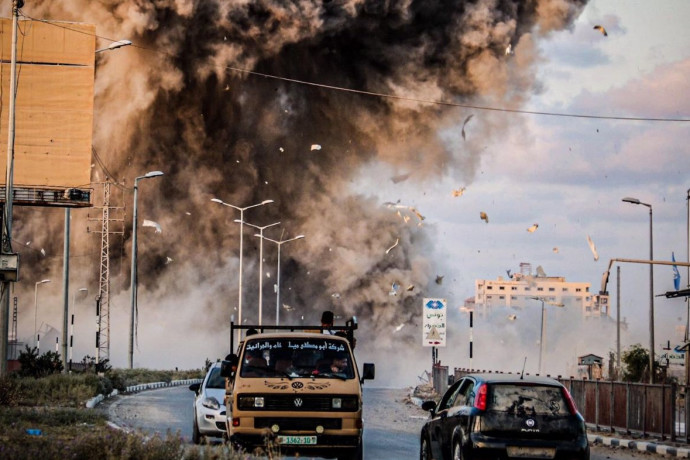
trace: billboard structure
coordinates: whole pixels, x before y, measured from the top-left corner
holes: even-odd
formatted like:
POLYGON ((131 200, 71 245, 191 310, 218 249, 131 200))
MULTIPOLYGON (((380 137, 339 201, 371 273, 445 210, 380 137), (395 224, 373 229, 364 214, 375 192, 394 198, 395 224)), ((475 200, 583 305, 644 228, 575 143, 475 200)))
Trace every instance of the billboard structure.
MULTIPOLYGON (((91 207, 91 177, 95 52, 95 26, 90 24, 21 20, 18 25, 21 32, 17 39, 17 93, 15 107, 15 124, 13 204, 20 205, 71 207, 91 207)), ((12 22, 10 18, 0 18, 1 100, 0 141, 5 148, 0 150, 0 202, 4 202, 6 181, 12 22)))

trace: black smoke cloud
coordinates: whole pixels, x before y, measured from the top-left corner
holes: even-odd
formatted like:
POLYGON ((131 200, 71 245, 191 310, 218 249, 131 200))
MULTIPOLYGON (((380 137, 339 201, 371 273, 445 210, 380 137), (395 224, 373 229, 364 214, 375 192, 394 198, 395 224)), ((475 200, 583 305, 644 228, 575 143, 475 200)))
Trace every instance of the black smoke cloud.
MULTIPOLYGON (((237 296, 238 212, 209 202, 214 197, 241 207, 271 198, 275 203, 245 212, 245 220, 260 226, 281 220, 282 226, 265 231, 273 239, 305 234, 306 238, 282 248, 281 298, 307 320, 316 321, 322 309, 333 308, 342 315, 358 314, 378 334, 402 322, 418 324, 417 304, 434 271, 425 254, 432 244, 424 228, 405 222, 378 199, 352 189, 352 180, 371 164, 386 163, 392 171, 413 172, 418 184, 450 173, 470 183, 479 158, 479 147, 469 142, 448 144, 438 137, 439 129, 459 124, 470 111, 414 101, 434 99, 460 103, 481 101, 516 108, 538 86, 535 76, 537 56, 534 36, 567 27, 583 8, 583 1, 547 0, 517 1, 353 1, 79 0, 38 0, 27 2, 23 12, 31 17, 95 23, 100 37, 129 38, 137 47, 97 55, 94 145, 117 180, 132 184, 133 178, 151 170, 163 170, 166 176, 140 183, 139 214, 162 224, 161 235, 144 234, 140 244, 140 295, 173 296, 193 288, 207 293, 200 308, 215 319, 220 331, 237 296), (341 91, 256 75, 234 69, 402 97, 397 99, 341 91), (388 294, 392 283, 418 286, 403 299, 388 294), (400 246, 386 255, 386 249, 399 237, 400 246), (311 144, 321 144, 322 150, 311 150, 311 144), (510 43, 515 55, 504 53, 510 43)), ((258 239, 245 232, 244 305, 257 304, 258 239)), ((499 115, 472 120, 489 137, 503 124, 499 115)), ((264 271, 275 275, 275 247, 266 243, 264 271)), ((128 276, 123 273, 113 284, 113 292, 128 289, 128 276)), ((272 298, 274 277, 264 279, 264 302, 272 298)), ((94 182, 105 179, 102 171, 94 170, 94 182)))

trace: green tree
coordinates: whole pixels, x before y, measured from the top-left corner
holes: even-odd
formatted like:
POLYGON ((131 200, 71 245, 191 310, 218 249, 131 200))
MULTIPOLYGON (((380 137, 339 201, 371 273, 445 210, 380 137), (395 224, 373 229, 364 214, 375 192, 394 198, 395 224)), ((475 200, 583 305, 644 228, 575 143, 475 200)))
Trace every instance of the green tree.
MULTIPOLYGON (((647 382, 649 379, 649 352, 639 344, 632 345, 622 353, 621 360, 623 364, 623 373, 622 380, 630 382, 647 382)), ((661 368, 656 361, 653 364, 655 378, 655 382, 660 382, 664 379, 663 372, 661 368)))

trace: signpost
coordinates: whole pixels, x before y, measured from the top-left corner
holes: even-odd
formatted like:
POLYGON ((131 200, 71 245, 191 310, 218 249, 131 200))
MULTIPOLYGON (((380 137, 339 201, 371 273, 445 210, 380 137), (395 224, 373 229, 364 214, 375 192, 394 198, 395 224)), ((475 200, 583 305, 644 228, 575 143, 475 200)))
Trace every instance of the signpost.
POLYGON ((423 346, 442 347, 446 347, 446 326, 447 304, 446 299, 441 299, 423 298, 423 346))

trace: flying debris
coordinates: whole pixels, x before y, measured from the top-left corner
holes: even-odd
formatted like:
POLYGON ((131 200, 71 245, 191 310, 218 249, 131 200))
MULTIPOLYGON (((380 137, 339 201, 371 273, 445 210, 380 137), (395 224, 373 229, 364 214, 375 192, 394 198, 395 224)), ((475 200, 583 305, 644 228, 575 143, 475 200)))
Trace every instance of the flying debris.
POLYGON ((156 222, 149 220, 144 219, 142 225, 144 227, 151 227, 155 228, 155 233, 162 233, 162 229, 160 225, 156 222))
POLYGON ((339 293, 333 293, 331 296, 336 299, 339 299, 341 296, 341 294, 339 293))
POLYGON ((598 254, 594 243, 589 235, 587 235, 587 241, 590 248, 594 257, 594 261, 598 261, 599 256, 598 254))
POLYGON ((514 54, 514 53, 512 49, 512 44, 509 43, 506 48, 505 51, 505 55, 510 55, 514 54))
POLYGON ((46 251, 42 248, 40 251, 40 253, 43 254, 41 255, 45 257, 46 255, 46 251))
POLYGON ((506 271, 508 278, 511 278, 512 280, 511 270, 510 269, 506 270, 506 271))
POLYGON ((441 285, 443 281, 444 276, 442 275, 437 275, 435 280, 436 284, 441 285))
POLYGON ((31 243, 31 241, 29 241, 24 244, 27 246, 29 246, 31 243))
POLYGON ((461 187, 461 188, 453 190, 452 195, 454 197, 460 197, 463 195, 466 188, 465 187, 461 187))
POLYGON ((395 326, 394 332, 396 332, 396 333, 400 331, 405 325, 406 324, 402 323, 401 324, 396 327, 395 326))
POLYGON ((595 25, 593 28, 594 30, 598 30, 599 31, 605 36, 609 35, 607 33, 607 32, 603 26, 599 25, 595 25))
POLYGON ((409 172, 405 174, 402 174, 391 177, 391 181, 395 184, 407 180, 410 176, 409 172))
POLYGON ((320 144, 312 144, 310 148, 311 151, 317 150, 321 150, 321 148, 322 148, 320 144))
POLYGON ((282 305, 283 309, 284 309, 289 312, 294 310, 294 306, 293 308, 292 306, 285 304, 282 305))
POLYGON ((511 315, 508 315, 507 317, 509 321, 513 321, 517 319, 517 315, 513 315, 515 314, 511 315))
POLYGON ((186 212, 184 213, 188 216, 191 216, 191 212, 186 212))
POLYGON ((408 291, 413 291, 415 287, 415 286, 416 285, 412 284, 410 285, 405 289, 408 291))
POLYGON ((473 114, 469 114, 465 119, 463 123, 462 130, 461 132, 463 140, 466 140, 466 136, 465 127, 470 120, 474 115, 473 114))
POLYGON ((536 268, 537 276, 538 277, 547 277, 547 276, 542 266, 540 265, 536 268))
POLYGON ((480 212, 480 219, 485 221, 487 224, 489 221, 488 216, 484 211, 480 212))
POLYGON ((406 210, 416 215, 420 222, 426 218, 415 208, 411 206, 400 204, 400 201, 395 203, 391 202, 383 202, 387 207, 393 209, 398 209, 397 215, 402 218, 406 223, 409 221, 409 216, 404 216, 400 211, 400 209, 406 210))
POLYGON ((230 89, 229 85, 226 85, 225 89, 223 90, 228 91, 230 90, 230 89))
POLYGON ((533 233, 537 230, 538 226, 537 222, 527 229, 528 232, 533 233))
POLYGON ((399 238, 396 238, 396 239, 395 243, 386 250, 386 254, 388 254, 391 250, 397 246, 399 242, 399 238))
POLYGON ((175 260, 169 257, 166 257, 166 261, 165 263, 166 265, 169 264, 175 260))
POLYGON ((389 290, 389 295, 392 296, 396 296, 400 289, 400 285, 398 283, 394 282, 392 285, 390 292, 389 290))
POLYGON ((279 147, 279 150, 281 153, 285 151, 283 147, 279 147))

